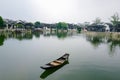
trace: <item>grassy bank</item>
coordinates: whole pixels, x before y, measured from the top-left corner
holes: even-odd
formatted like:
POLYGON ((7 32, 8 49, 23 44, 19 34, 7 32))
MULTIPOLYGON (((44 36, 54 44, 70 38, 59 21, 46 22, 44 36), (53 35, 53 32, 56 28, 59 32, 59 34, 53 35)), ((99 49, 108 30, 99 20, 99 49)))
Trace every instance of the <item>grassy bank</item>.
POLYGON ((87 35, 88 36, 99 37, 103 37, 110 38, 116 40, 120 40, 120 32, 91 32, 87 31, 89 32, 82 32, 82 33, 87 35))

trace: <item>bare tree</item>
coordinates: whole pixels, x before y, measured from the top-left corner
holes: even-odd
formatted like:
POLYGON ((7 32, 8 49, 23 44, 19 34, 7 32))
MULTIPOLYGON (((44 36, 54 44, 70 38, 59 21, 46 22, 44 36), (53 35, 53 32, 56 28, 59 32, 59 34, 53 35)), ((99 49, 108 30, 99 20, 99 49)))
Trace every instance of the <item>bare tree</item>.
POLYGON ((111 20, 110 20, 112 23, 114 27, 118 27, 117 26, 120 21, 119 20, 120 18, 118 13, 115 13, 112 17, 111 15, 111 20))
POLYGON ((101 23, 101 20, 98 16, 93 22, 95 23, 93 24, 97 24, 101 23))

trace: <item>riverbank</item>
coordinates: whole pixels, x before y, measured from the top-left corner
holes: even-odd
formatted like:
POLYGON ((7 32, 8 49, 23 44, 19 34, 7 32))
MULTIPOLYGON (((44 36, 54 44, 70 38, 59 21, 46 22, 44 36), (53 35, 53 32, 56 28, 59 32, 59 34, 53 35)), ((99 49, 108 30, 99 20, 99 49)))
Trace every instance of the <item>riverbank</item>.
POLYGON ((116 40, 120 40, 120 32, 92 32, 86 31, 88 32, 82 32, 82 33, 87 35, 88 36, 98 37, 96 36, 100 37, 104 37, 116 40))
MULTIPOLYGON (((102 37, 103 36, 115 38, 120 39, 120 32, 98 32, 84 31, 83 30, 80 32, 89 36, 101 36, 102 37)), ((26 33, 39 32, 37 31, 44 32, 51 32, 51 30, 43 30, 45 29, 38 30, 34 30, 28 29, 30 30, 23 29, 25 30, 11 29, 8 30, 4 29, 0 29, 0 33, 1 33, 5 32, 3 33, 8 32, 13 32, 22 33, 26 33)), ((77 30, 73 30, 75 29, 71 30, 65 30, 63 31, 59 30, 57 31, 61 33, 64 32, 69 32, 67 33, 72 32, 76 32, 77 34, 77 30)), ((53 30, 54 32, 57 30, 53 30)))

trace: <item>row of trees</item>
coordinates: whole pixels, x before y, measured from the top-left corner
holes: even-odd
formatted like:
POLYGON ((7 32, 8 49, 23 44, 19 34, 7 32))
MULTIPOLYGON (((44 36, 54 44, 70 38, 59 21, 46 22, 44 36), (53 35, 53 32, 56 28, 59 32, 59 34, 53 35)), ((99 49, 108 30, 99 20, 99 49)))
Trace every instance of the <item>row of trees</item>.
POLYGON ((60 22, 53 25, 54 24, 49 24, 41 23, 38 21, 34 22, 36 23, 26 22, 20 21, 18 22, 7 21, 6 23, 0 15, 0 28, 5 28, 3 26, 5 25, 3 24, 8 24, 16 26, 18 28, 24 28, 28 29, 35 28, 41 28, 45 27, 56 26, 54 28, 63 30, 67 30, 68 28, 68 24, 64 22, 60 22))
MULTIPOLYGON (((18 28, 23 28, 24 26, 34 26, 35 28, 40 28, 41 26, 44 26, 39 21, 37 21, 34 23, 29 22, 29 23, 19 22, 19 23, 14 23, 15 26, 17 26, 18 28)), ((56 27, 57 29, 63 29, 66 30, 68 27, 67 23, 64 22, 60 22, 56 24, 56 27)), ((0 16, 0 28, 3 28, 4 25, 5 23, 2 17, 0 16)), ((13 23, 12 24, 13 24, 13 23)))
POLYGON ((89 30, 98 31, 102 31, 100 30, 104 31, 105 27, 103 27, 107 25, 105 24, 110 25, 108 26, 110 31, 116 32, 120 32, 120 18, 118 13, 116 13, 112 16, 111 17, 110 19, 109 19, 111 23, 106 23, 106 24, 103 22, 101 22, 101 19, 99 17, 94 20, 93 22, 94 23, 85 27, 89 28, 89 30))
MULTIPOLYGON (((115 28, 116 26, 117 28, 118 24, 120 24, 120 18, 118 13, 115 13, 112 17, 111 15, 110 21, 115 28)), ((97 24, 101 23, 101 20, 98 16, 93 22, 95 23, 93 24, 97 24)))
POLYGON ((17 23, 14 25, 18 27, 16 28, 22 28, 31 29, 34 25, 34 28, 38 28, 41 27, 41 23, 38 21, 34 22, 36 23, 27 22, 29 23, 17 23))

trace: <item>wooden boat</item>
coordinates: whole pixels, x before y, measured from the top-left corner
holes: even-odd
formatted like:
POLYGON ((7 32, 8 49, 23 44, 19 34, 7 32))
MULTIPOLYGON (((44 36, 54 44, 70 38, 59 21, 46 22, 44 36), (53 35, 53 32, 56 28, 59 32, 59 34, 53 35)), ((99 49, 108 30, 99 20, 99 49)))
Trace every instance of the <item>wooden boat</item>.
POLYGON ((57 67, 53 68, 47 69, 40 75, 40 79, 45 79, 46 78, 55 72, 60 69, 64 66, 70 63, 67 61, 65 63, 57 67))
POLYGON ((65 53, 63 56, 49 63, 44 65, 45 66, 41 66, 42 69, 49 69, 61 66, 62 65, 67 61, 68 61, 69 55, 70 54, 65 53))

